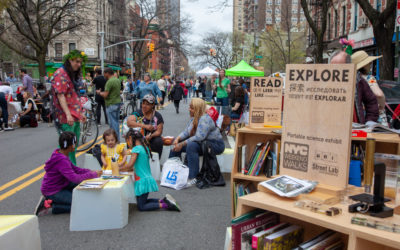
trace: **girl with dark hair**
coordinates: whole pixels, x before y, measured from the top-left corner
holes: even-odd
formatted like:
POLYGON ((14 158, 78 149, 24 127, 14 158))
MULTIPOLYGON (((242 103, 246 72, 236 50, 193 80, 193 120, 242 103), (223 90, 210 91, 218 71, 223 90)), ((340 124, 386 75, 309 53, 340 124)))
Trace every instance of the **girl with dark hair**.
POLYGON ((51 211, 53 214, 68 213, 70 212, 72 200, 72 192, 75 187, 84 180, 99 177, 102 175, 102 171, 92 171, 87 169, 83 169, 76 166, 69 160, 68 155, 75 150, 77 142, 77 138, 75 134, 67 131, 60 134, 59 139, 59 148, 54 151, 50 158, 45 164, 45 175, 44 175, 41 187, 42 196, 35 210, 35 214, 40 216, 47 214, 51 211))
POLYGON ((245 103, 245 94, 244 90, 241 86, 237 86, 235 89, 235 93, 234 98, 232 102, 233 105, 231 115, 230 113, 231 119, 239 119, 243 111, 245 103))
POLYGON ((175 200, 172 196, 168 194, 162 199, 148 199, 149 192, 158 192, 158 186, 151 174, 149 159, 152 158, 148 142, 140 132, 136 130, 130 129, 126 136, 126 141, 129 149, 132 149, 130 161, 124 167, 120 168, 120 171, 134 171, 135 180, 134 187, 137 200, 137 204, 139 211, 149 211, 161 209, 165 209, 175 211, 181 211, 175 200))

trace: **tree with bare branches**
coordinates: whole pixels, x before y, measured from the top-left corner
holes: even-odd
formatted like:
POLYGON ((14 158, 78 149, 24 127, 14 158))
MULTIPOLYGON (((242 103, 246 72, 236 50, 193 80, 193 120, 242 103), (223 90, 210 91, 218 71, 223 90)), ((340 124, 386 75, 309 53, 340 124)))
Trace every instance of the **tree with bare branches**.
POLYGON ((1 28, 0 41, 12 50, 28 59, 38 62, 41 81, 46 74, 45 60, 49 44, 55 38, 68 31, 76 29, 85 24, 83 17, 88 15, 85 11, 88 1, 80 0, 67 0, 63 1, 59 0, 16 0, 10 1, 5 10, 5 14, 3 17, 4 24, 1 28), (30 47, 33 51, 29 51, 30 47))
MULTIPOLYGON (((187 54, 187 41, 185 40, 185 36, 190 30, 192 22, 190 18, 186 17, 181 18, 172 22, 160 22, 162 16, 170 14, 172 10, 167 7, 158 10, 155 2, 150 0, 139 0, 136 3, 140 11, 131 14, 131 17, 134 24, 132 35, 136 38, 141 38, 154 39, 154 36, 158 38, 154 47, 154 51, 163 50, 163 53, 168 53, 168 49, 174 48, 176 52, 187 54), (174 31, 179 31, 179 36, 176 35, 174 31)), ((131 44, 130 46, 134 56, 135 60, 136 77, 140 77, 140 74, 146 70, 147 66, 146 62, 152 54, 147 47, 148 41, 138 41, 131 44)))
POLYGON ((314 58, 316 63, 323 63, 324 36, 327 29, 327 20, 328 16, 327 14, 331 5, 332 5, 332 0, 312 0, 314 1, 301 0, 301 6, 304 12, 304 14, 311 30, 315 37, 316 46, 313 51, 314 58))
POLYGON ((382 60, 380 60, 381 65, 380 68, 380 76, 382 79, 391 80, 393 79, 394 66, 393 63, 392 38, 394 33, 396 13, 396 0, 387 0, 386 7, 383 11, 379 11, 371 5, 370 1, 366 0, 356 0, 371 23, 372 25, 375 40, 378 48, 383 56, 382 60))
POLYGON ((199 63, 203 66, 208 64, 218 68, 228 68, 233 60, 232 39, 232 34, 228 32, 211 32, 206 34, 199 45, 195 47, 192 54, 197 58, 199 63), (210 53, 211 49, 215 51, 214 53, 210 53))

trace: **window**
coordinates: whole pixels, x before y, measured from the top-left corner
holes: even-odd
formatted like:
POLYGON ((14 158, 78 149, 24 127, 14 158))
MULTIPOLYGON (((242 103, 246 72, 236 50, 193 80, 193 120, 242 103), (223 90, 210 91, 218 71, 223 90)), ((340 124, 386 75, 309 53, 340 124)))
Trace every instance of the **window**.
POLYGON ((297 4, 298 4, 298 0, 292 0, 292 5, 297 4))
POLYGON ((282 13, 281 12, 279 8, 276 8, 275 11, 275 13, 280 14, 278 13, 282 13))
POLYGON ((71 52, 71 51, 76 49, 76 43, 69 43, 69 52, 71 52))
POLYGON ((296 24, 298 19, 296 18, 298 17, 292 17, 291 20, 292 23, 295 24, 296 24))
POLYGON ((273 1, 271 0, 267 0, 267 4, 269 5, 273 5, 273 1))
POLYGON ((266 19, 266 23, 268 24, 272 24, 272 19, 273 18, 269 17, 267 18, 266 19))
POLYGON ((306 20, 305 17, 301 17, 300 20, 302 22, 306 20))
POLYGON ((60 21, 56 23, 55 28, 56 31, 60 31, 62 29, 62 25, 61 21, 60 21))
POLYGON ((272 9, 267 9, 267 11, 266 12, 270 14, 272 13, 272 9))
POLYGON ((327 37, 329 41, 331 38, 331 15, 332 14, 328 13, 328 18, 327 22, 328 20, 328 24, 327 37))
POLYGON ((376 0, 376 7, 377 11, 379 11, 380 13, 382 6, 382 0, 376 0))
POLYGON ((276 17, 275 20, 276 23, 280 23, 281 22, 281 18, 280 17, 276 17))
POLYGON ((354 7, 354 25, 353 30, 355 31, 357 30, 358 20, 358 4, 359 3, 355 2, 354 7))
POLYGON ((345 35, 346 21, 346 6, 343 6, 342 9, 342 35, 345 35))
POLYGON ((295 8, 293 8, 292 11, 293 14, 297 14, 297 9, 295 8))
MULTIPOLYGON (((69 21, 68 19, 68 28, 75 27, 76 23, 75 25, 75 20, 74 19, 70 19, 69 21)), ((73 33, 74 32, 74 28, 73 28, 69 30, 69 33, 73 33)))
POLYGON ((338 20, 339 22, 338 18, 338 14, 336 10, 335 11, 335 38, 339 37, 338 36, 338 20))
POLYGON ((62 43, 55 43, 55 57, 56 59, 60 59, 61 61, 62 57, 62 43))
POLYGON ((281 0, 275 0, 275 5, 280 5, 281 4, 281 0))

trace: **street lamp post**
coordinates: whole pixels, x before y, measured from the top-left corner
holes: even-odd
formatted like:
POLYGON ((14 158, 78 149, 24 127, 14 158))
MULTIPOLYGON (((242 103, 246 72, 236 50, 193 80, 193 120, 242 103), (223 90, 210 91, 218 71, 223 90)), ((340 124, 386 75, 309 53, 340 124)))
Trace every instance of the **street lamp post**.
POLYGON ((104 51, 109 48, 119 45, 128 43, 132 42, 141 41, 150 41, 151 39, 140 38, 136 38, 120 42, 110 45, 105 47, 104 44, 104 32, 99 32, 99 33, 101 36, 101 42, 100 55, 101 65, 102 73, 104 73, 104 51))

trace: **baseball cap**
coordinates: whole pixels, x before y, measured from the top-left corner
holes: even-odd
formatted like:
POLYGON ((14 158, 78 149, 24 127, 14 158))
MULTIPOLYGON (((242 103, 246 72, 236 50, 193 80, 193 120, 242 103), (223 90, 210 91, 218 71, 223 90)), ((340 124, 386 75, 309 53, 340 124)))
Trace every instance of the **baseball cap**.
POLYGON ((155 97, 152 95, 150 94, 148 94, 143 97, 143 101, 147 101, 148 103, 153 104, 155 103, 155 97))

